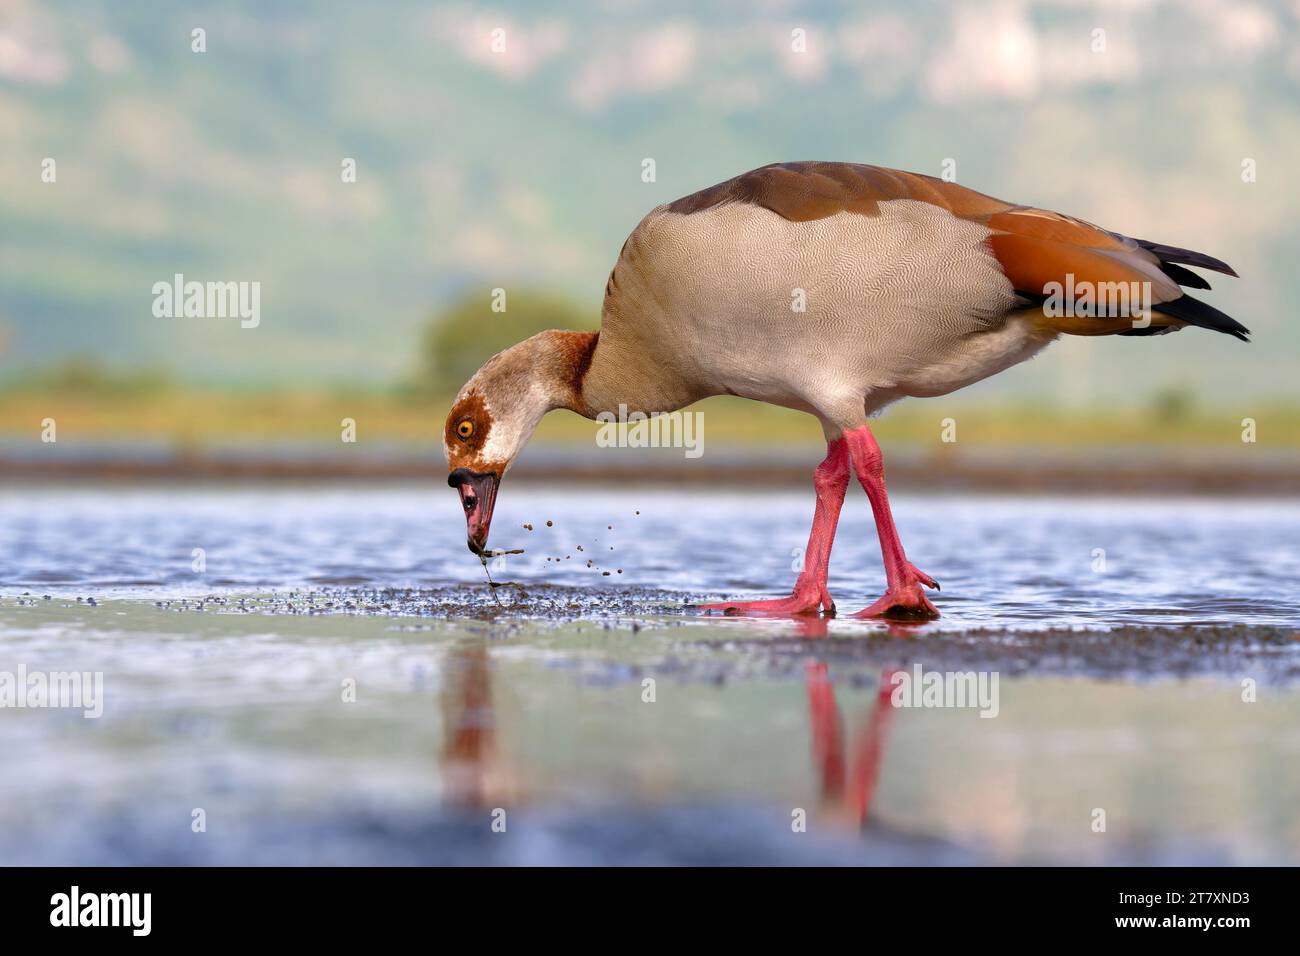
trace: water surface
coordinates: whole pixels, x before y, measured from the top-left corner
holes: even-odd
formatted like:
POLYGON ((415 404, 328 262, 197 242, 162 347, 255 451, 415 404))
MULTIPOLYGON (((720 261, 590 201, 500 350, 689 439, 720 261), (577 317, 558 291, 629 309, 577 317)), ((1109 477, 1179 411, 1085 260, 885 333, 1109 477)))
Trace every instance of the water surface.
MULTIPOLYGON (((493 544, 528 548, 493 575, 512 584, 490 595, 448 488, 8 489, 0 507, 0 669, 103 672, 104 716, 89 721, 70 709, 0 709, 0 738, 9 771, 0 780, 0 862, 665 863, 1300 862, 1300 642, 1296 641, 1299 512, 1292 502, 949 498, 899 498, 897 519, 912 560, 941 580, 941 622, 912 628, 853 621, 759 621, 702 615, 688 606, 707 597, 780 594, 793 578, 812 503, 804 495, 575 488, 561 493, 506 485, 493 544), (882 679, 915 667, 999 676, 997 717, 969 708, 895 708, 878 692, 882 679)), ((850 495, 833 560, 831 587, 843 613, 873 600, 884 586, 877 546, 862 495, 850 495)))
MULTIPOLYGON (((1300 619, 1300 504, 1290 501, 954 497, 898 497, 894 510, 909 558, 940 580, 944 627, 1259 624, 1291 625, 1300 619)), ((10 489, 0 503, 0 524, 7 546, 0 554, 0 587, 66 594, 111 593, 162 597, 224 589, 354 585, 427 587, 484 581, 483 571, 464 546, 464 529, 451 489, 360 486, 330 490, 285 488, 203 491, 159 489, 65 490, 10 489), (204 550, 205 571, 193 570, 195 548, 204 550)), ((562 493, 506 484, 494 523, 493 546, 526 548, 497 571, 496 578, 603 589, 626 584, 699 595, 773 595, 787 592, 799 565, 811 517, 811 494, 582 489, 562 493)), ((831 590, 842 610, 856 610, 880 596, 885 578, 865 497, 850 493, 833 553, 831 590)))

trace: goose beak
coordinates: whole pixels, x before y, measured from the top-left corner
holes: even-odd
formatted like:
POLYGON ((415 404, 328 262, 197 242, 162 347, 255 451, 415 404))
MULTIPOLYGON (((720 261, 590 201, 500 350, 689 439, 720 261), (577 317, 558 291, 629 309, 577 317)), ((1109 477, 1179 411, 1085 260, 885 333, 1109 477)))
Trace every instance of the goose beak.
POLYGON ((465 468, 458 468, 449 473, 448 484, 458 490, 462 507, 465 513, 467 533, 467 546, 474 554, 482 554, 486 546, 497 491, 501 477, 493 472, 475 472, 465 468))

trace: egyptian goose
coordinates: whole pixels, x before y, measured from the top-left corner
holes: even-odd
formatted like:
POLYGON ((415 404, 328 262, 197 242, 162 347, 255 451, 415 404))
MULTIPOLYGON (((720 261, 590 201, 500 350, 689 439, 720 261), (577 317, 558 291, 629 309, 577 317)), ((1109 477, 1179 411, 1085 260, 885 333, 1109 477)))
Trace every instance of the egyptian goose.
POLYGON ((849 163, 803 162, 767 165, 650 211, 628 237, 606 284, 600 332, 544 331, 491 358, 460 391, 445 423, 444 448, 466 518, 469 549, 483 555, 500 481, 547 411, 564 407, 588 418, 624 407, 649 414, 671 412, 709 396, 729 394, 809 412, 822 423, 828 453, 813 475, 817 502, 804 566, 788 598, 706 605, 733 613, 812 614, 835 611, 827 586, 828 560, 851 470, 856 475, 872 506, 887 578, 887 593, 856 616, 911 619, 939 616, 921 586, 938 589, 937 581, 908 561, 887 501, 881 452, 867 423, 871 415, 901 397, 944 395, 1029 359, 1060 335, 1157 335, 1193 325, 1246 339, 1246 327, 1179 288, 1210 288, 1188 265, 1236 276, 1228 265, 1202 253, 1130 238, 1049 210, 1011 204, 934 177, 849 163), (1061 308, 1060 290, 1094 290, 1073 308, 1061 308), (1129 305, 1116 289, 1135 292, 1129 305), (806 311, 791 309, 801 295, 806 311))

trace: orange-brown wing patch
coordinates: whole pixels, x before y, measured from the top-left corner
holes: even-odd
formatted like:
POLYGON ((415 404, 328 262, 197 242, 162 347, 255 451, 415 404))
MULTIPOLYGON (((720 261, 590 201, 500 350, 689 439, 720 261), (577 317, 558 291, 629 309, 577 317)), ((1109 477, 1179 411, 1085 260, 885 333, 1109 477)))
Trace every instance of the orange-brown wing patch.
POLYGON ((1150 283, 1152 301, 1158 303, 1176 298, 1182 294, 1178 284, 1162 272, 1159 260, 1133 240, 1070 217, 1044 210, 1020 207, 989 216, 986 224, 994 231, 986 241, 1016 291, 1041 296, 1049 283, 1063 283, 1072 275, 1074 283, 1150 283))
POLYGON ((1032 238, 1120 252, 1130 252, 1140 248, 1135 241, 1100 228, 1090 223, 1047 210, 1021 206, 997 212, 987 218, 986 223, 990 228, 1032 238))

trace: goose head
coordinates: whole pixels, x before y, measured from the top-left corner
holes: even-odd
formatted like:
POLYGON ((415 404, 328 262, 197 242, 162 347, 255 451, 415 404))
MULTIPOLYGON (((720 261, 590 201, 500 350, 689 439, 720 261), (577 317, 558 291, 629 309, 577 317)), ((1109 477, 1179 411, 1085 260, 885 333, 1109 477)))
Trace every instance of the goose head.
POLYGON ((543 415, 557 407, 576 408, 572 356, 575 335, 594 340, 594 333, 543 332, 490 358, 460 390, 446 419, 443 442, 449 469, 448 484, 458 491, 466 522, 467 546, 474 554, 482 554, 486 548, 493 512, 501 480, 534 433, 543 415))

